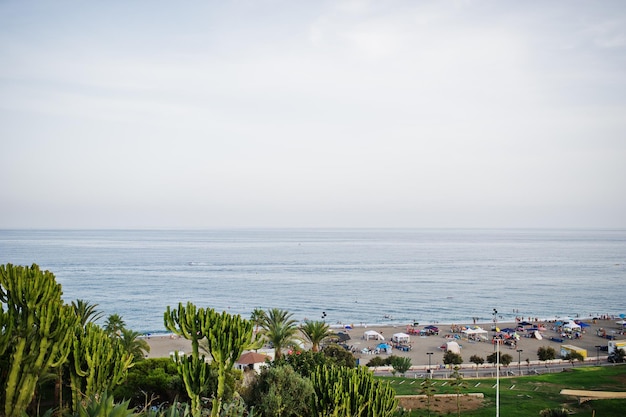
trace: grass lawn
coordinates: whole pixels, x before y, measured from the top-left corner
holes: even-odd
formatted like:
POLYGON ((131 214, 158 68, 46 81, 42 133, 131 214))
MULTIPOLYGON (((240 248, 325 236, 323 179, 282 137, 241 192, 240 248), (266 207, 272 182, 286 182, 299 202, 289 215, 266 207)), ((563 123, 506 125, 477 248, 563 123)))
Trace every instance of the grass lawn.
MULTIPOLYGON (((564 372, 534 376, 500 378, 500 415, 508 417, 539 416, 542 409, 564 407, 581 417, 592 417, 594 410, 596 417, 625 415, 626 399, 612 400, 594 400, 578 405, 577 399, 559 394, 562 389, 573 389, 607 391, 626 391, 626 364, 617 366, 589 367, 572 368, 564 372)), ((495 416, 496 402, 495 378, 472 379, 468 377, 464 380, 468 386, 461 393, 484 393, 484 407, 472 411, 462 412, 463 416, 481 417, 486 416, 495 416)), ((398 395, 411 395, 420 394, 422 379, 391 377, 380 377, 384 380, 389 381, 398 395)), ((437 394, 455 394, 454 389, 450 385, 451 380, 434 380, 437 394)), ((428 410, 413 410, 410 416, 428 416, 428 410)), ((431 417, 446 416, 451 414, 439 414, 431 412, 431 417)), ((455 409, 451 416, 457 414, 455 409)))

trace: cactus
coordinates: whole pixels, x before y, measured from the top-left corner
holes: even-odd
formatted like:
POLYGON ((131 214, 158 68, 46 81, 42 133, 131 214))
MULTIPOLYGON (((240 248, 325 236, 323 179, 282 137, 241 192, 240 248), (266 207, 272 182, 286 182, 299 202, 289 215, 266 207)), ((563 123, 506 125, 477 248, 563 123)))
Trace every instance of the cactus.
POLYGON ((178 372, 182 378, 188 395, 191 401, 191 412, 194 417, 200 417, 202 409, 201 394, 208 388, 210 377, 210 364, 205 361, 205 357, 195 358, 192 356, 178 356, 178 353, 174 353, 178 372))
POLYGON ((186 307, 180 302, 177 310, 172 310, 168 305, 164 317, 164 324, 167 329, 175 334, 180 336, 192 342, 192 356, 197 359, 199 356, 199 347, 198 342, 203 339, 208 317, 206 309, 198 308, 191 302, 187 302, 186 307))
POLYGON ((218 369, 218 381, 217 394, 213 400, 212 411, 211 415, 215 417, 219 415, 225 391, 226 381, 226 372, 233 367, 235 362, 240 356, 244 348, 250 345, 252 340, 253 328, 252 322, 244 319, 239 315, 231 315, 225 312, 219 314, 212 310, 208 310, 210 318, 207 322, 207 326, 205 332, 207 339, 208 349, 218 369))
POLYGON ((373 378, 373 374, 365 368, 350 368, 331 366, 320 366, 311 376, 316 394, 313 400, 312 408, 314 416, 357 417, 389 417, 393 415, 398 407, 394 392, 389 385, 373 378))
POLYGON ((133 356, 127 352, 118 339, 111 337, 100 327, 92 323, 87 323, 84 329, 77 330, 71 355, 70 378, 71 383, 73 408, 77 411, 81 399, 81 395, 90 396, 108 391, 123 381, 126 375, 126 370, 132 366, 133 356))
POLYGON ((191 400, 191 409, 194 417, 200 417, 202 406, 200 399, 201 393, 207 389, 210 377, 209 366, 205 361, 204 356, 199 357, 199 341, 205 337, 210 319, 214 311, 210 310, 206 310, 202 308, 197 308, 193 303, 189 302, 184 306, 180 302, 177 310, 172 310, 168 306, 164 315, 164 323, 166 328, 175 334, 179 335, 192 342, 192 353, 190 357, 180 357, 176 354, 175 359, 177 363, 177 369, 183 380, 187 392, 191 400))
POLYGON ((65 305, 61 299, 62 291, 53 274, 48 271, 42 271, 35 263, 31 267, 15 266, 8 264, 0 266, 0 305, 5 306, 0 312, 0 352, 4 351, 3 355, 9 358, 6 369, 0 369, 0 374, 6 375, 6 379, 3 383, 4 394, 4 413, 6 417, 22 416, 33 397, 40 376, 65 362, 69 353, 74 329, 77 323, 77 318, 71 306, 65 305))

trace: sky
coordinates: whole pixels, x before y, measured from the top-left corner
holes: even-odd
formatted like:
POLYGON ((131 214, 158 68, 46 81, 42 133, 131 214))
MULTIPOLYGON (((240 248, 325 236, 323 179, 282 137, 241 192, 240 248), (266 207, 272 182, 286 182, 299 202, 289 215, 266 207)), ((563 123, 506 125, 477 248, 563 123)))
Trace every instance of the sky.
POLYGON ((46 2, 2 0, 0 4, 0 228, 86 228, 159 229, 275 227, 522 228, 626 228, 626 1, 295 1, 291 0, 46 2))

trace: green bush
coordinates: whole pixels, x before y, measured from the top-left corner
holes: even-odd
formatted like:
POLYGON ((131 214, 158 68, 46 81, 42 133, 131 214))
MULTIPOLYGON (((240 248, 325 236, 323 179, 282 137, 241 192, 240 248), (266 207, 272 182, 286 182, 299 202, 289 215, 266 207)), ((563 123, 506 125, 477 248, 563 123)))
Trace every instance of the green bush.
POLYGON ((253 407, 258 415, 269 417, 305 417, 310 415, 310 403, 314 392, 311 380, 300 375, 289 365, 278 367, 271 367, 263 369, 261 373, 255 380, 249 388, 245 399, 249 407, 253 407))
POLYGON ((176 398, 182 401, 188 401, 187 395, 181 379, 177 371, 175 363, 169 358, 159 358, 157 359, 149 359, 136 363, 133 367, 128 370, 128 375, 125 382, 116 387, 113 393, 116 398, 125 398, 130 400, 131 405, 143 408, 152 398, 156 404, 172 404, 176 398))

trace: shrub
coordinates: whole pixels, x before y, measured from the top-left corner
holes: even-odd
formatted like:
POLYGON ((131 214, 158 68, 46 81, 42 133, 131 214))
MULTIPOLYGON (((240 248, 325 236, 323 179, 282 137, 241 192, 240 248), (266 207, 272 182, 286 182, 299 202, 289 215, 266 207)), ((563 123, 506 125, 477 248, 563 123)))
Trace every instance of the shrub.
POLYGON ((537 354, 540 361, 543 361, 552 360, 556 358, 556 352, 554 348, 550 347, 543 346, 538 349, 537 354))
POLYGON ((463 363, 463 360, 461 355, 451 351, 447 351, 444 355, 443 359, 443 363, 447 365, 448 364, 459 365, 463 363))

